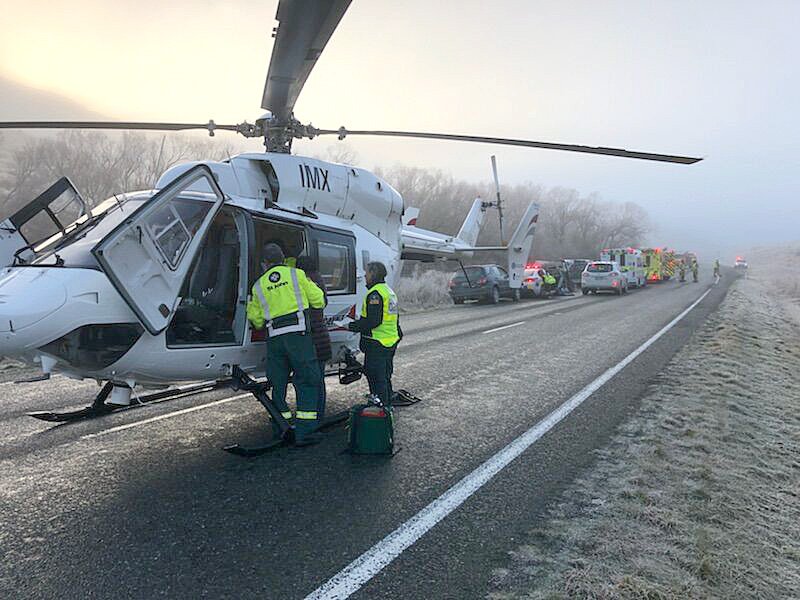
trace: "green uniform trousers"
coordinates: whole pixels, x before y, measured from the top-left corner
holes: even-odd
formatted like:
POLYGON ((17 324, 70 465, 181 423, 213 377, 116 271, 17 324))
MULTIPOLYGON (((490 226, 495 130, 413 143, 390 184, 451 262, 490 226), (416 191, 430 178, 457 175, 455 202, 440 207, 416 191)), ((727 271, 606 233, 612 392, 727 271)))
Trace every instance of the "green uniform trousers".
POLYGON ((296 438, 300 439, 312 432, 317 425, 317 416, 320 373, 310 333, 293 332, 267 338, 266 375, 272 384, 272 399, 280 411, 288 411, 286 396, 290 373, 293 373, 293 382, 297 396, 296 438))

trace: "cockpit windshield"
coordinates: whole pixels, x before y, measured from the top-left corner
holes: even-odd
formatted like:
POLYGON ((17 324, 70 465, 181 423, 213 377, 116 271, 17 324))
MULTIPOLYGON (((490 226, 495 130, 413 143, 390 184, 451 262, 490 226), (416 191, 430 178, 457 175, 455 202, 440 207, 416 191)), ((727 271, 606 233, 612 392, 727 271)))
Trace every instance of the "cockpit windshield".
POLYGON ((96 262, 91 253, 91 248, 117 225, 150 197, 150 193, 137 193, 135 194, 120 194, 103 202, 65 228, 64 233, 58 233, 31 246, 35 256, 25 263, 42 266, 64 266, 97 268, 96 262))

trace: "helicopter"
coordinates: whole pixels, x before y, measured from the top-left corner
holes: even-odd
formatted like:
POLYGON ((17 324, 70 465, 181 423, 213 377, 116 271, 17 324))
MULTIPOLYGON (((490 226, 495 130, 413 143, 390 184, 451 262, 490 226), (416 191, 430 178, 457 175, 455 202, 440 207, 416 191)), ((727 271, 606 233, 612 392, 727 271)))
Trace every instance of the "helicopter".
POLYGON ((506 246, 476 247, 488 204, 476 198, 456 236, 416 227, 417 209, 406 207, 400 194, 381 178, 365 169, 292 154, 292 140, 332 135, 341 140, 354 135, 434 139, 569 151, 682 164, 694 164, 699 158, 609 148, 446 133, 320 129, 295 119, 294 106, 318 59, 352 1, 348 0, 279 0, 274 41, 260 108, 267 112, 253 123, 234 124, 44 121, 0 122, 0 129, 88 129, 170 131, 194 130, 227 131, 264 139, 265 151, 240 154, 223 161, 199 161, 173 166, 160 177, 152 190, 120 193, 92 208, 66 176, 0 223, 0 337, 0 354, 40 366, 44 380, 54 373, 106 383, 92 407, 126 406, 135 387, 161 388, 189 381, 222 381, 236 371, 254 375, 264 370, 263 334, 249 325, 244 311, 252 285, 260 275, 260 250, 268 241, 279 244, 288 258, 310 255, 316 258, 330 298, 325 313, 334 349, 332 364, 344 384, 357 369, 357 334, 349 332, 343 323, 355 317, 366 292, 365 267, 372 260, 386 264, 388 285, 395 285, 403 260, 457 260, 476 252, 505 252, 511 288, 520 287, 538 220, 539 207, 531 202, 506 246))

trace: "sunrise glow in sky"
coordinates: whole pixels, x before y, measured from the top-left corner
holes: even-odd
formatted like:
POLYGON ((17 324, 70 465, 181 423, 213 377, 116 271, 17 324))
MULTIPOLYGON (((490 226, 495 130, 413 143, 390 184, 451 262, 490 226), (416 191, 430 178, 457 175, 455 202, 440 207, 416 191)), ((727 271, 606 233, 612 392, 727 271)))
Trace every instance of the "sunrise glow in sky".
MULTIPOLYGON (((800 162, 800 84, 797 77, 799 2, 769 0, 757 3, 737 0, 694 1, 576 0, 563 2, 531 0, 441 0, 354 0, 314 71, 297 106, 297 117, 320 127, 404 129, 502 136, 702 156, 707 160, 690 167, 564 153, 463 144, 393 140, 348 139, 366 167, 397 162, 439 168, 470 180, 489 180, 489 154, 496 153, 504 183, 526 181, 577 188, 583 193, 598 192, 606 199, 637 202, 646 207, 671 245, 734 252, 743 245, 800 238, 798 166, 800 162)), ((142 0, 2 1, 4 30, 0 40, 0 77, 64 96, 108 119, 235 122, 257 118, 272 42, 276 0, 142 0)), ((320 152, 330 141, 297 143, 297 151, 320 152)), ((48 119, 54 115, 16 113, 13 118, 48 119)), ((9 118, 0 99, 0 119, 9 118)))

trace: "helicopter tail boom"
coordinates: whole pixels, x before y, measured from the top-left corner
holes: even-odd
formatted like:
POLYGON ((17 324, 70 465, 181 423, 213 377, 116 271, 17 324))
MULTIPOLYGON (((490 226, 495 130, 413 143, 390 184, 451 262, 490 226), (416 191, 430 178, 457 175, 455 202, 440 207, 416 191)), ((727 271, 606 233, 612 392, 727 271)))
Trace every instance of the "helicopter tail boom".
POLYGON ((505 252, 507 256, 509 282, 512 289, 521 287, 524 271, 532 245, 539 214, 539 204, 531 203, 526 210, 508 246, 475 246, 485 213, 482 200, 476 199, 457 236, 454 237, 404 224, 402 231, 403 250, 402 259, 429 262, 436 260, 456 260, 472 256, 474 252, 505 252))

